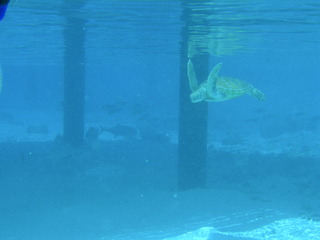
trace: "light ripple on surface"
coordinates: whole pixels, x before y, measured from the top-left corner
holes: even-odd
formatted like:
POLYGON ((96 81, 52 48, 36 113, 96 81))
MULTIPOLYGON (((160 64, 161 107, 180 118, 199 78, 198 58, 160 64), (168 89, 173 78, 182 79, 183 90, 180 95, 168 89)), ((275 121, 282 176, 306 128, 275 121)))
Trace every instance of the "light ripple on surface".
MULTIPOLYGON (((60 64, 62 60, 64 47, 63 40, 63 29, 65 25, 66 17, 84 18, 85 22, 87 59, 89 63, 99 63, 122 51, 126 52, 133 51, 135 55, 154 54, 168 54, 178 56, 179 52, 180 32, 184 24, 181 18, 182 9, 180 1, 102 1, 96 0, 90 1, 77 12, 76 7, 80 5, 81 1, 73 1, 65 5, 63 0, 57 1, 46 1, 46 4, 39 0, 32 1, 15 1, 10 4, 6 18, 1 23, 0 48, 2 62, 12 61, 16 64, 23 63, 60 64)), ((292 1, 259 1, 245 0, 237 1, 221 1, 197 2, 189 5, 192 26, 190 30, 191 40, 197 47, 196 51, 207 52, 213 55, 220 56, 248 51, 266 50, 270 48, 281 48, 285 43, 315 50, 319 49, 320 35, 318 34, 320 27, 318 16, 320 5, 316 2, 311 0, 307 1, 298 0, 292 1)))

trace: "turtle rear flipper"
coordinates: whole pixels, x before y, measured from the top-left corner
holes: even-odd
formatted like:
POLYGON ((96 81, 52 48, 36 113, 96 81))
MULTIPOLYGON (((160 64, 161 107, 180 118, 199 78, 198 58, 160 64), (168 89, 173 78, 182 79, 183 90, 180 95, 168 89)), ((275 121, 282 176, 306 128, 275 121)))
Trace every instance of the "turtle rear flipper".
POLYGON ((194 68, 192 61, 189 58, 188 65, 188 73, 189 85, 192 92, 195 92, 198 88, 198 84, 194 68))
POLYGON ((263 92, 258 89, 253 87, 254 88, 250 89, 251 90, 247 92, 249 95, 261 101, 264 101, 265 100, 265 96, 263 92))
POLYGON ((218 77, 218 73, 219 73, 222 66, 222 62, 220 62, 212 69, 208 77, 207 82, 207 93, 209 97, 213 98, 215 94, 216 90, 216 85, 218 77))

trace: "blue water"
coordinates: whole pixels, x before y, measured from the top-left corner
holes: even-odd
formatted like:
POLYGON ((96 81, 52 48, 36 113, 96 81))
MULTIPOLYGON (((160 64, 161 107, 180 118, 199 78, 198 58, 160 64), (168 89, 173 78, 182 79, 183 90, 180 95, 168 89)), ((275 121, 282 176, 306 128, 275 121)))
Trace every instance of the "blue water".
POLYGON ((0 105, 0 240, 95 239, 166 239, 207 225, 225 231, 248 231, 282 218, 297 217, 318 220, 320 215, 319 198, 320 116, 319 112, 320 40, 320 5, 316 0, 270 1, 254 0, 197 2, 187 7, 192 12, 190 35, 190 54, 208 54, 210 69, 218 63, 224 62, 220 74, 245 80, 265 93, 266 101, 261 102, 247 95, 224 102, 209 103, 208 150, 208 188, 182 192, 177 192, 177 153, 181 30, 185 25, 181 1, 86 1, 63 1, 18 0, 10 2, 5 17, 0 23, 0 62, 3 74, 0 105), (85 102, 85 130, 115 127, 119 124, 134 128, 138 133, 135 137, 117 136, 105 131, 94 140, 88 140, 84 148, 74 148, 61 144, 59 137, 63 132, 64 30, 67 18, 80 18, 84 20, 86 85, 85 102))

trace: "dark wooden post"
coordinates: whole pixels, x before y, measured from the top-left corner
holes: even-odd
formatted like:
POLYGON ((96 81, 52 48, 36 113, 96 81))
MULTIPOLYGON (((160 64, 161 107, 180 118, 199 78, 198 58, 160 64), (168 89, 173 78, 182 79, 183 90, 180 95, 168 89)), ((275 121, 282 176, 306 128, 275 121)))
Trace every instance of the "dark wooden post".
MULTIPOLYGON (((84 138, 84 115, 85 93, 85 22, 82 18, 66 15, 65 14, 66 21, 65 28, 63 33, 65 46, 64 55, 64 112, 63 133, 63 137, 66 143, 76 146, 83 144, 84 138)), ((65 2, 73 8, 72 1, 71 1, 66 0, 65 2)), ((80 8, 84 3, 82 0, 82 5, 79 5, 79 1, 76 1, 76 5, 80 8)))
MULTIPOLYGON (((197 188, 202 188, 206 187, 206 181, 207 177, 206 173, 207 163, 206 165, 207 151, 207 122, 208 108, 206 102, 195 103, 191 103, 189 96, 191 92, 189 86, 187 73, 188 51, 189 32, 190 24, 190 10, 187 6, 188 1, 182 1, 183 12, 182 15, 184 26, 181 32, 180 57, 180 84, 179 107, 179 142, 178 151, 179 155, 178 162, 178 190, 185 190, 197 188)), ((199 55, 191 59, 194 65, 198 80, 202 81, 208 77, 208 55, 199 55)))

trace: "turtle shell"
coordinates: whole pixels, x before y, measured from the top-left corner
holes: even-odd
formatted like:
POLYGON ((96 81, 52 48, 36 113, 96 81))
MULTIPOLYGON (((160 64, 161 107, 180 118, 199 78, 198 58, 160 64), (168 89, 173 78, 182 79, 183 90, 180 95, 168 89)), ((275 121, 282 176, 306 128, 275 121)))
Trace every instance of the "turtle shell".
POLYGON ((249 92, 253 87, 252 85, 247 82, 235 78, 223 76, 218 78, 216 85, 216 91, 217 95, 214 97, 216 102, 217 101, 223 101, 238 97, 249 92))

